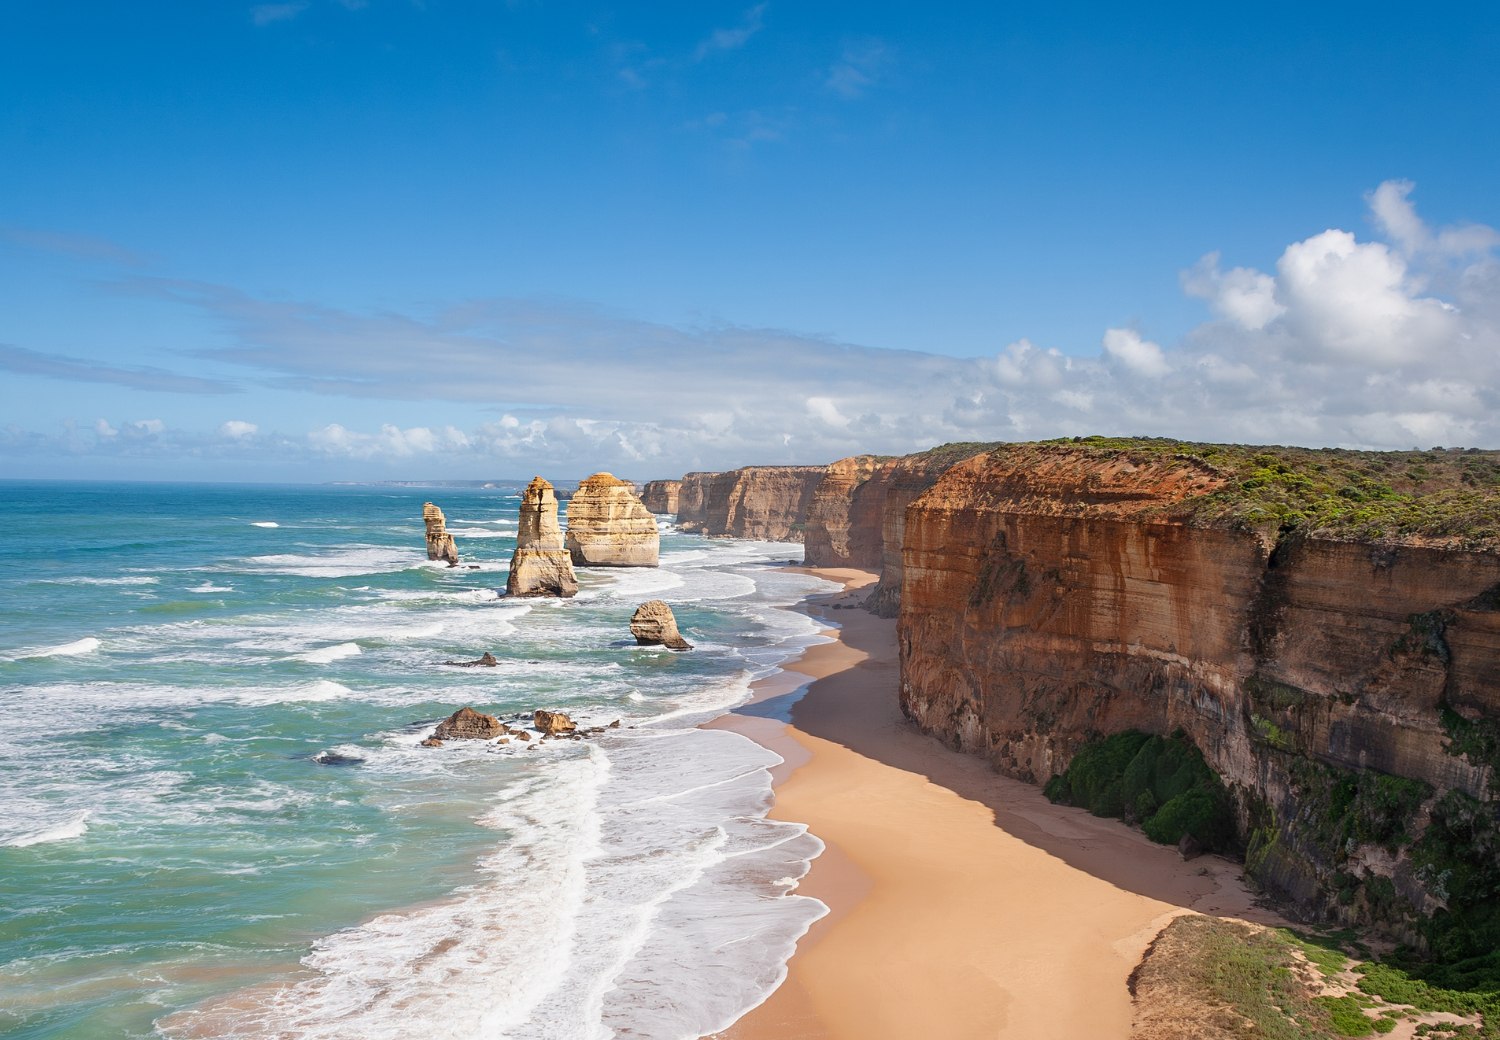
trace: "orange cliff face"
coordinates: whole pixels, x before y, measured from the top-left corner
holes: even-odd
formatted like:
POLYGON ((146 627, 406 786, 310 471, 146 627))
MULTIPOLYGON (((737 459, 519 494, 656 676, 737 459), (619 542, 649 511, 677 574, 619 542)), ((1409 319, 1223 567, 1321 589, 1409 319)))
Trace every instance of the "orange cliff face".
POLYGON ((689 473, 682 479, 678 500, 678 521, 684 531, 708 535, 774 541, 801 541, 814 490, 823 476, 826 466, 752 466, 722 473, 689 473))
POLYGON ((1058 447, 1045 451, 1000 449, 955 465, 905 510, 899 626, 902 708, 918 725, 955 746, 984 755, 1002 772, 1038 783, 1058 774, 1086 740, 1129 729, 1186 733, 1235 793, 1242 825, 1271 826, 1277 835, 1249 865, 1261 881, 1312 911, 1357 918, 1361 907, 1341 909, 1335 901, 1337 869, 1387 877, 1407 903, 1428 913, 1438 903, 1405 855, 1353 855, 1334 864, 1298 821, 1309 762, 1336 770, 1370 769, 1484 797, 1489 770, 1445 749, 1444 705, 1469 718, 1500 715, 1500 555, 1490 552, 1289 536, 1271 530, 1196 522, 1182 505, 1223 485, 1212 468, 1093 458, 1058 447))
POLYGON ((641 495, 641 501, 649 512, 656 514, 675 514, 679 512, 679 494, 682 480, 653 480, 646 483, 641 495))
POLYGON ((846 566, 878 570, 881 576, 866 605, 881 617, 897 616, 902 569, 901 551, 907 507, 960 458, 978 451, 977 445, 972 451, 926 453, 894 458, 856 456, 831 464, 823 481, 815 489, 806 524, 806 562, 812 566, 846 566))

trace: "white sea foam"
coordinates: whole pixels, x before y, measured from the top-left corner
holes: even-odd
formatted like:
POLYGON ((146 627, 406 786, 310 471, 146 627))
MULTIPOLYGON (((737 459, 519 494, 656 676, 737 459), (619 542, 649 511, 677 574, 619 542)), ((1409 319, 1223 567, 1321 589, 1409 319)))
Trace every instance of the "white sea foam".
POLYGON ((346 642, 335 645, 322 647, 296 655, 296 659, 317 664, 325 664, 349 657, 358 655, 362 652, 360 646, 353 642, 346 642))
POLYGON ((6 829, 0 824, 0 846, 6 846, 20 848, 71 840, 82 836, 88 831, 87 821, 92 813, 88 811, 83 811, 63 822, 47 826, 40 829, 11 834, 6 833, 6 829))
POLYGON ((216 585, 210 581, 206 581, 201 584, 187 589, 188 592, 205 594, 214 593, 222 593, 235 591, 232 586, 226 586, 216 585))
POLYGON ((342 578, 365 574, 385 573, 430 566, 447 569, 441 561, 428 561, 411 551, 375 546, 351 546, 319 554, 272 554, 251 557, 229 568, 242 572, 284 575, 315 578, 342 578))
POLYGON ((49 584, 99 586, 125 586, 152 585, 161 582, 158 576, 142 575, 113 577, 76 576, 57 578, 45 578, 41 580, 49 584))
POLYGON ((252 523, 249 525, 259 528, 280 528, 280 523, 273 521, 257 521, 252 523))
POLYGON ((76 656, 91 653, 99 649, 102 644, 100 639, 90 636, 68 643, 50 647, 25 650, 16 653, 7 659, 15 661, 30 659, 76 656))

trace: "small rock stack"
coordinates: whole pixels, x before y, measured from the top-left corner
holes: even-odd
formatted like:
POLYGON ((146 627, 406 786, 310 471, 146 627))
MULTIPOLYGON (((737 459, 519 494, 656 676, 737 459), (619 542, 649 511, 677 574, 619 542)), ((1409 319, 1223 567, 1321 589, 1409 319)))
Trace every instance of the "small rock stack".
POLYGON ((428 556, 429 560, 443 560, 451 566, 457 566, 459 561, 453 536, 446 529, 446 521, 442 510, 435 503, 428 502, 423 505, 423 515, 428 556))

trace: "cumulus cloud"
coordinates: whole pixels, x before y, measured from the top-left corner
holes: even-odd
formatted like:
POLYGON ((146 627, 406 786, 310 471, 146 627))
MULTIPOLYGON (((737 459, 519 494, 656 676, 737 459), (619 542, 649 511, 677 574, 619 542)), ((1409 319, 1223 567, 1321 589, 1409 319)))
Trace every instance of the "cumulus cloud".
POLYGON ((258 431, 257 424, 240 420, 228 420, 219 427, 220 436, 232 439, 240 439, 255 435, 258 431))
POLYGON ((1108 329, 1102 340, 1105 356, 1119 367, 1131 373, 1152 378, 1158 378, 1167 374, 1172 369, 1161 347, 1155 343, 1145 340, 1135 330, 1123 329, 1108 329))

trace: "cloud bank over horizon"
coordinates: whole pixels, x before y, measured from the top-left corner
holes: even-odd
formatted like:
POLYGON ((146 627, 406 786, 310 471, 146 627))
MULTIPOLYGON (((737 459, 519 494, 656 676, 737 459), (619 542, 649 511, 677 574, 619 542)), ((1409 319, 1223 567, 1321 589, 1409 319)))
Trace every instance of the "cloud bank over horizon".
MULTIPOLYGON (((176 419, 160 397, 130 415, 77 415, 51 431, 0 426, 0 454, 15 464, 52 459, 78 470, 90 460, 213 463, 229 473, 252 460, 323 474, 343 467, 352 478, 407 477, 579 476, 600 468, 642 478, 755 463, 822 462, 863 452, 900 454, 955 440, 1015 440, 1098 433, 1160 435, 1187 439, 1352 447, 1500 446, 1500 233, 1485 225, 1429 226, 1412 205, 1413 184, 1391 179, 1366 195, 1376 239, 1333 228, 1289 244, 1266 271, 1207 254, 1180 274, 1182 289, 1213 315, 1173 344, 1155 343, 1146 329, 1125 326, 1102 329, 1094 354, 1026 338, 968 358, 843 343, 790 331, 719 324, 683 327, 651 322, 565 299, 496 299, 456 302, 424 313, 361 312, 320 303, 265 299, 220 284, 131 275, 115 291, 195 316, 222 332, 214 346, 178 346, 185 372, 113 367, 15 345, 0 347, 0 369, 23 376, 112 384, 150 393, 220 396, 213 421, 176 419), (331 421, 292 430, 255 410, 261 392, 306 396, 325 415, 358 401, 361 416, 380 401, 431 417, 419 423, 331 421)), ((756 31, 758 7, 742 27, 712 38, 724 50, 756 31)))

